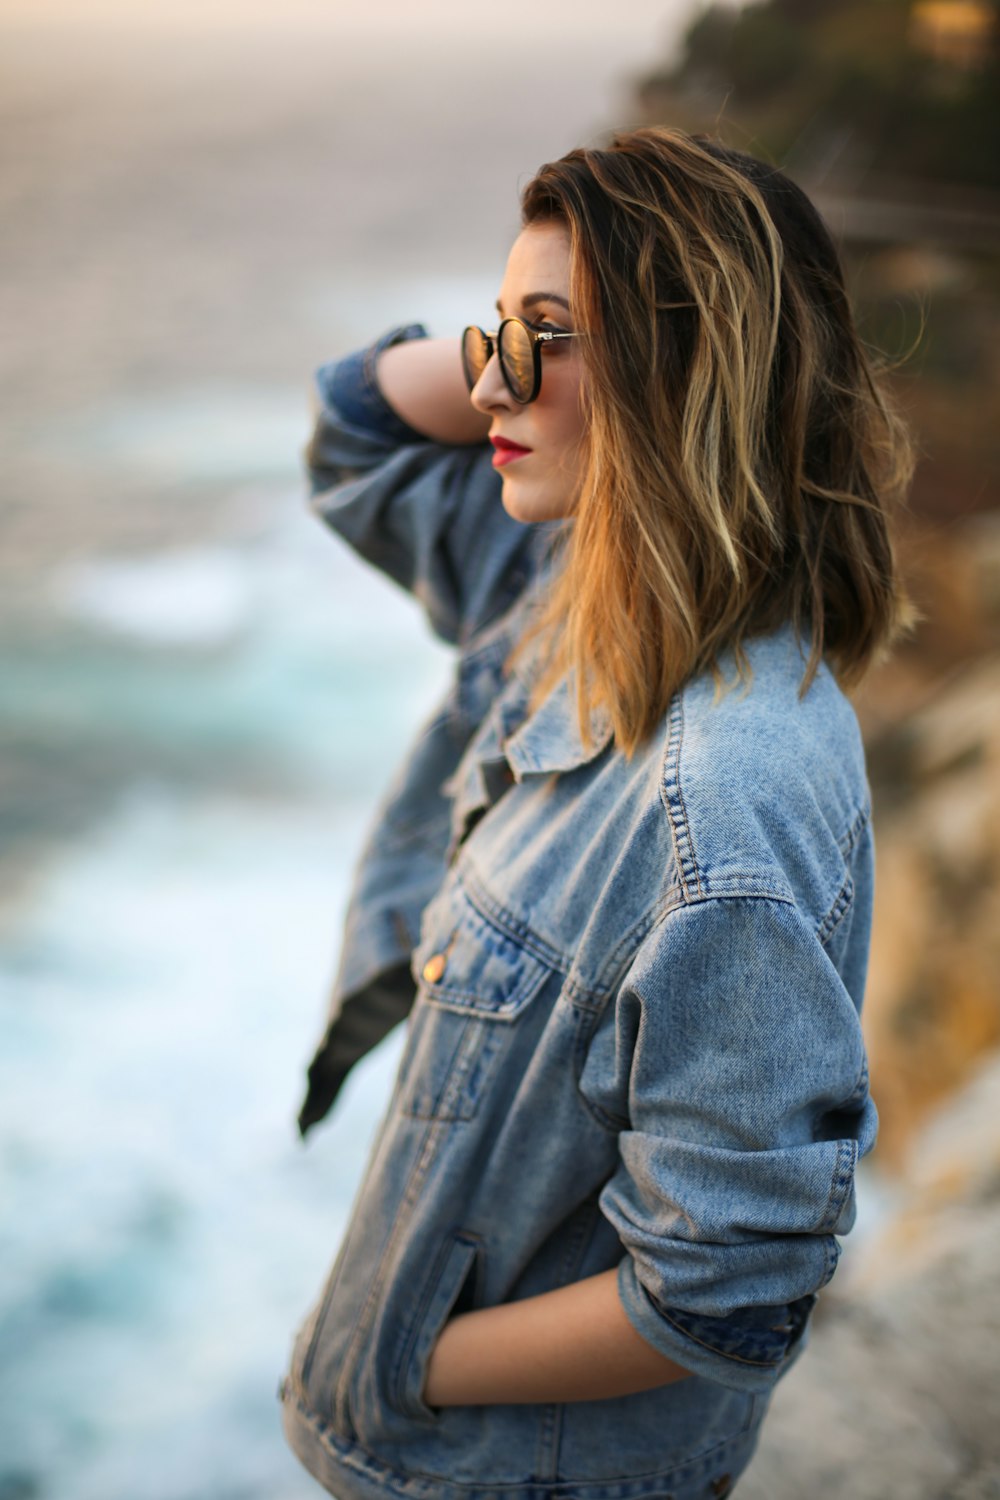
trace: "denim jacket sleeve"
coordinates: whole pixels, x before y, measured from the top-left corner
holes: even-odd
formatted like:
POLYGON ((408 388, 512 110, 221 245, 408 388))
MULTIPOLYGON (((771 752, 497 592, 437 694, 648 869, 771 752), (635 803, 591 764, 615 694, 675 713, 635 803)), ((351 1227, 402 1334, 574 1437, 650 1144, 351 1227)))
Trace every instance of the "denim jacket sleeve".
POLYGON ((315 377, 317 406, 314 429, 305 453, 313 511, 368 561, 416 596, 436 633, 448 642, 462 644, 509 605, 527 582, 532 566, 531 528, 513 520, 501 506, 501 486, 487 443, 452 446, 436 443, 409 426, 388 404, 378 386, 375 374, 377 354, 395 343, 428 336, 422 324, 391 329, 366 348, 320 367, 315 377))
POLYGON ((629 1061, 630 1126, 619 1136, 619 1165, 601 1192, 601 1207, 629 1252, 619 1264, 618 1291, 629 1320, 646 1341, 689 1371, 751 1394, 769 1390, 799 1352, 817 1291, 833 1276, 840 1250, 835 1235, 851 1228, 855 1212, 853 1181, 857 1160, 873 1146, 877 1130, 857 1007, 814 928, 790 899, 752 896, 710 898, 676 907, 648 934, 632 964, 616 1000, 616 1046, 629 1061))

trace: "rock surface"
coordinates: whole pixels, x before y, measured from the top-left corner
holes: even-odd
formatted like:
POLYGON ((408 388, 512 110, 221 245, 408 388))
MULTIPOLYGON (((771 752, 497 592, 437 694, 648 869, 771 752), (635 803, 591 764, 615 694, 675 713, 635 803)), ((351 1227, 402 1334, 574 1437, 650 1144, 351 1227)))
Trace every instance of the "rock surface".
POLYGON ((927 618, 915 637, 869 678, 856 698, 872 784, 877 870, 874 922, 864 1018, 875 1095, 882 1121, 876 1155, 882 1170, 896 1170, 926 1115, 959 1089, 982 1057, 1000 1045, 1000 512, 992 511, 926 537, 911 560, 914 590, 927 618))

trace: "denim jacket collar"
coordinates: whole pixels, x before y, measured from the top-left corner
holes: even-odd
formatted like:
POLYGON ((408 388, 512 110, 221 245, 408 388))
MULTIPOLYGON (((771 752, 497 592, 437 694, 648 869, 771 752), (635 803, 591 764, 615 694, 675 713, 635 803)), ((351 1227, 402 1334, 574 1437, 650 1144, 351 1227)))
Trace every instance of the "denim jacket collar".
POLYGON ((603 709, 591 710, 589 724, 591 742, 589 748, 583 742, 577 711, 574 679, 568 675, 561 680, 534 713, 530 714, 505 740, 502 747, 507 761, 516 779, 533 774, 563 773, 574 770, 596 758, 607 746, 613 736, 610 715, 603 709))
POLYGON ((492 806, 513 781, 522 781, 525 777, 570 772, 596 759, 611 743, 613 732, 610 717, 605 710, 591 710, 589 747, 583 743, 576 707, 573 675, 563 677, 534 712, 528 712, 533 676, 521 666, 514 670, 477 735, 473 738, 453 776, 446 782, 443 791, 454 799, 451 841, 448 856, 451 860, 478 815, 492 806))

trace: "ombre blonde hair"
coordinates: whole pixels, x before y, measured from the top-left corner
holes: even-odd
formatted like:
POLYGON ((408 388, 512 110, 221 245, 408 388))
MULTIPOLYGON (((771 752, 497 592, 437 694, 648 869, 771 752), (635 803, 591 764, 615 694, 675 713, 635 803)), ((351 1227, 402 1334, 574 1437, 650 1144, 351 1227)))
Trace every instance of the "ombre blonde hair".
POLYGON ((541 644, 543 665, 533 692, 536 705, 565 673, 572 671, 585 743, 592 709, 609 714, 617 744, 628 756, 655 730, 676 691, 694 674, 709 668, 721 693, 720 653, 731 647, 740 681, 753 678, 742 643, 791 621, 812 643, 798 695, 803 697, 825 657, 843 688, 853 687, 917 617, 899 578, 887 513, 904 492, 912 474, 911 446, 856 332, 836 249, 807 195, 778 170, 711 140, 660 126, 617 133, 607 149, 580 148, 541 168, 522 193, 522 225, 556 220, 568 229, 571 248, 571 300, 582 346, 586 457, 584 480, 549 597, 529 639, 541 644))

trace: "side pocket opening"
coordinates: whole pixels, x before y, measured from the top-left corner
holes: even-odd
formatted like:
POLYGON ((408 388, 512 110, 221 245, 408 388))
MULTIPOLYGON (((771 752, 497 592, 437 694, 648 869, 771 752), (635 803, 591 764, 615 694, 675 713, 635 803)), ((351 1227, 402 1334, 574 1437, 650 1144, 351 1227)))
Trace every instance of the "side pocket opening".
POLYGON ((483 1248, 478 1236, 462 1232, 447 1240, 433 1267, 410 1329, 402 1342, 397 1368, 396 1395, 399 1410, 411 1417, 431 1422, 439 1420, 440 1410, 432 1408, 424 1402, 422 1394, 431 1353, 448 1319, 459 1312, 470 1311, 480 1304, 483 1273, 483 1248))

